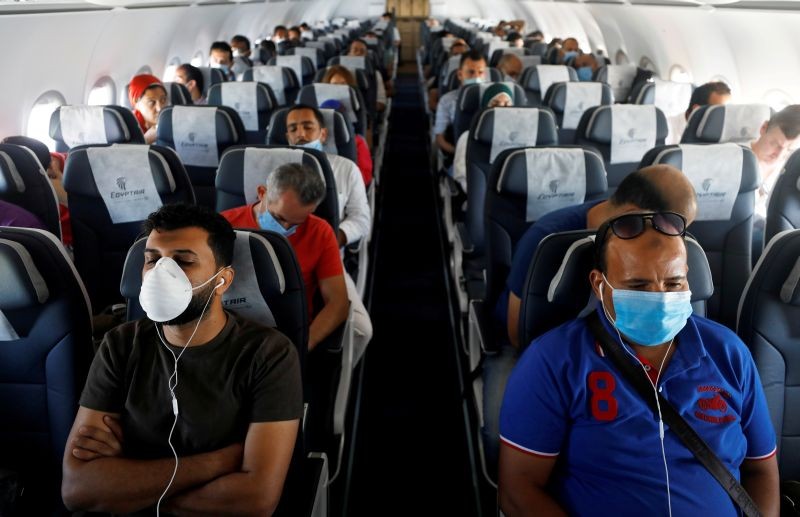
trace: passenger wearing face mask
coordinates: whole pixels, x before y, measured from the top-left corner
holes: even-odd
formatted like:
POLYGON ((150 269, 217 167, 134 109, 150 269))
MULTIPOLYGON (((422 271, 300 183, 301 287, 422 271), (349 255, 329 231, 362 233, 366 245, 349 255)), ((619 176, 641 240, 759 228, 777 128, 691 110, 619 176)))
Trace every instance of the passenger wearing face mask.
POLYGON ((224 41, 215 41, 211 46, 209 56, 209 67, 220 69, 224 76, 226 81, 236 81, 236 76, 233 70, 234 60, 233 52, 230 45, 224 41))
MULTIPOLYGON (((454 120, 459 89, 456 89, 445 94, 440 98, 437 105, 435 122, 433 131, 439 148, 447 156, 452 156, 455 151, 455 138, 453 138, 451 126, 454 120)), ((457 76, 462 85, 477 84, 485 81, 488 71, 487 62, 482 52, 473 49, 462 54, 457 76)))
POLYGON ((740 509, 722 486, 663 421, 661 408, 656 415, 650 406, 658 395, 664 398, 712 450, 730 473, 738 479, 763 516, 778 516, 780 503, 775 434, 759 375, 747 346, 728 328, 692 313, 691 288, 687 281, 686 219, 673 212, 637 212, 620 215, 603 223, 595 235, 596 264, 588 279, 599 303, 590 316, 563 324, 535 339, 521 357, 507 384, 500 420, 499 502, 505 516, 530 515, 531 507, 546 515, 691 515, 740 516, 740 509), (646 399, 620 371, 588 324, 595 320, 606 337, 620 347, 622 355, 652 388, 646 399))
MULTIPOLYGON (((368 204, 364 182, 357 165, 349 159, 330 153, 325 153, 332 169, 338 197, 339 215, 339 226, 337 238, 340 247, 366 238, 371 230, 371 212, 368 204)), ((298 104, 290 108, 287 113, 286 122, 287 131, 286 138, 290 145, 305 147, 321 151, 329 136, 322 113, 317 109, 307 105, 298 104)))
POLYGON ((576 38, 570 37, 563 40, 559 54, 559 62, 566 64, 570 64, 570 62, 581 54, 581 50, 578 42, 576 38))
POLYGON ((307 305, 311 322, 308 347, 311 351, 346 320, 350 304, 338 242, 330 225, 324 220, 312 214, 325 195, 325 185, 318 173, 300 163, 282 165, 267 175, 265 182, 257 187, 258 201, 253 204, 227 210, 221 213, 235 228, 259 228, 276 232, 287 237, 296 255, 303 277, 307 298, 307 305), (314 301, 318 292, 323 302, 322 307, 315 307, 314 301))
POLYGON ((155 515, 157 504, 164 513, 180 515, 271 514, 277 506, 291 459, 303 409, 303 390, 296 347, 278 331, 223 310, 222 296, 235 280, 232 264, 235 232, 223 217, 202 206, 164 205, 143 223, 147 239, 144 252, 143 280, 139 300, 148 317, 118 326, 106 334, 94 358, 64 453, 62 495, 67 508, 118 514, 155 515))
MULTIPOLYGON (((458 139, 455 149, 452 171, 453 178, 460 185, 462 192, 467 193, 467 182, 466 178, 467 168, 466 159, 467 147, 470 131, 465 131, 458 139)), ((501 83, 495 83, 488 87, 481 98, 481 109, 513 106, 513 91, 508 85, 501 83)))
POLYGON ((523 63, 517 55, 513 54, 504 54, 497 64, 498 69, 503 75, 503 81, 518 82, 523 69, 523 63))
POLYGON ((128 93, 130 105, 143 133, 147 145, 155 142, 157 138, 157 129, 158 117, 162 109, 168 105, 168 99, 166 90, 162 83, 157 77, 145 73, 132 78, 128 86, 128 93))
MULTIPOLYGON (((245 67, 245 69, 253 66, 253 62, 251 59, 251 44, 249 39, 242 35, 234 35, 231 40, 230 45, 232 49, 234 61, 234 68, 236 68, 237 60, 241 62, 241 66, 245 67)), ((240 73, 244 74, 244 70, 240 73)))
POLYGON ((572 62, 572 67, 575 68, 579 81, 586 82, 592 81, 595 72, 599 66, 597 60, 593 54, 582 54, 575 57, 572 62))

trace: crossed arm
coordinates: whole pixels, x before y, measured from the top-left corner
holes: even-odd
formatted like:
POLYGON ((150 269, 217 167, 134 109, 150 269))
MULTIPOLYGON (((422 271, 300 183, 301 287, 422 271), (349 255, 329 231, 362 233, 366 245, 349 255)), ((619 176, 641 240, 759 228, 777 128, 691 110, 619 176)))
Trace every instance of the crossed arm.
MULTIPOLYGON (((270 515, 277 506, 291 458, 298 429, 298 420, 276 422, 251 423, 243 445, 234 444, 218 450, 180 458, 177 474, 163 504, 164 509, 178 515, 187 512, 197 515, 270 515)), ((119 416, 81 407, 69 436, 63 462, 62 496, 67 508, 118 513, 129 513, 154 505, 167 485, 174 469, 174 459, 137 460, 123 457, 122 435, 114 421, 119 416)))

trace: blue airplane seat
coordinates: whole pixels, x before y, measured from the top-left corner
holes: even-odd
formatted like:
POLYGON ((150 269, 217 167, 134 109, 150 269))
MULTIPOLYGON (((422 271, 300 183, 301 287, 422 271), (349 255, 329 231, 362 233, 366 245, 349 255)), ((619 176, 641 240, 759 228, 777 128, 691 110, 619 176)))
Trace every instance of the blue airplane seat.
POLYGON ((208 96, 208 105, 215 106, 227 106, 234 109, 239 115, 245 130, 246 143, 259 144, 265 143, 270 118, 278 104, 272 89, 268 84, 251 81, 243 81, 241 82, 227 82, 212 86, 208 96))
POLYGON ((129 109, 119 106, 103 106, 65 105, 57 108, 51 115, 49 129, 49 136, 56 141, 56 152, 68 152, 71 148, 81 145, 87 145, 113 143, 125 143, 144 144, 144 136, 136 119, 129 109))

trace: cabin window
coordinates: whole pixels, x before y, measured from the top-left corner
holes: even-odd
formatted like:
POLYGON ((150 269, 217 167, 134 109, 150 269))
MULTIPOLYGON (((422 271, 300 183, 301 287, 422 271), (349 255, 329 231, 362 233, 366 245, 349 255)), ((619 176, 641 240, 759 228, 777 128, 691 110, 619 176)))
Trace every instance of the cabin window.
POLYGON ((789 94, 781 90, 774 89, 767 92, 763 97, 763 102, 769 105, 774 111, 779 111, 788 106, 793 104, 792 99, 789 94))
POLYGON ((189 63, 196 67, 200 67, 203 66, 204 62, 204 55, 202 51, 197 51, 189 63))
POLYGON ((146 74, 152 75, 152 70, 150 66, 148 65, 143 65, 143 66, 139 68, 135 75, 139 75, 146 74))
POLYGON ((109 105, 114 104, 114 100, 116 97, 116 89, 114 81, 109 76, 104 76, 96 81, 89 94, 87 100, 87 105, 109 105))
POLYGON ((639 67, 645 70, 652 72, 656 75, 659 75, 655 65, 649 57, 643 56, 639 62, 639 67))
POLYGON ((615 56, 615 64, 618 65, 625 65, 630 63, 630 61, 626 53, 621 49, 619 50, 618 50, 615 56))
POLYGON ((49 137, 50 117, 57 107, 67 104, 62 94, 53 90, 42 94, 35 102, 29 114, 27 123, 26 134, 29 137, 34 138, 46 144, 52 152, 55 150, 55 141, 49 137))
POLYGON ((669 80, 675 82, 688 83, 692 83, 692 78, 691 74, 687 71, 680 65, 675 64, 671 68, 669 74, 669 80))
POLYGON ((162 81, 167 82, 172 82, 174 79, 176 70, 182 63, 180 57, 173 57, 169 62, 166 68, 162 77, 162 81))

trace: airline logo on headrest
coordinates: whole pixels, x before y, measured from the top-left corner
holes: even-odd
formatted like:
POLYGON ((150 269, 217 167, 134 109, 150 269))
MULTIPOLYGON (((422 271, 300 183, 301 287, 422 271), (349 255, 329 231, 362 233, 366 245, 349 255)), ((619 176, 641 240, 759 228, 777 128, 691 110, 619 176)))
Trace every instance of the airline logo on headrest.
POLYGON ((140 198, 141 196, 145 196, 145 188, 140 189, 128 190, 127 187, 127 179, 124 175, 116 179, 116 184, 120 191, 111 191, 109 195, 111 199, 132 198, 130 199, 140 198))
POLYGON ((709 188, 710 188, 712 183, 713 183, 713 179, 711 178, 706 178, 702 183, 702 188, 704 192, 708 192, 709 188))
POLYGON ((119 177, 115 180, 117 185, 120 190, 125 191, 126 189, 126 185, 127 179, 124 177, 119 177))
POLYGON ((745 138, 747 137, 749 132, 747 127, 742 127, 739 132, 741 137, 745 138))
POLYGON ((196 134, 194 132, 190 132, 188 135, 189 140, 192 142, 194 142, 196 138, 196 134))
POLYGON ((552 194, 557 194, 558 189, 560 182, 561 181, 557 179, 555 180, 550 181, 549 186, 550 190, 552 194))

